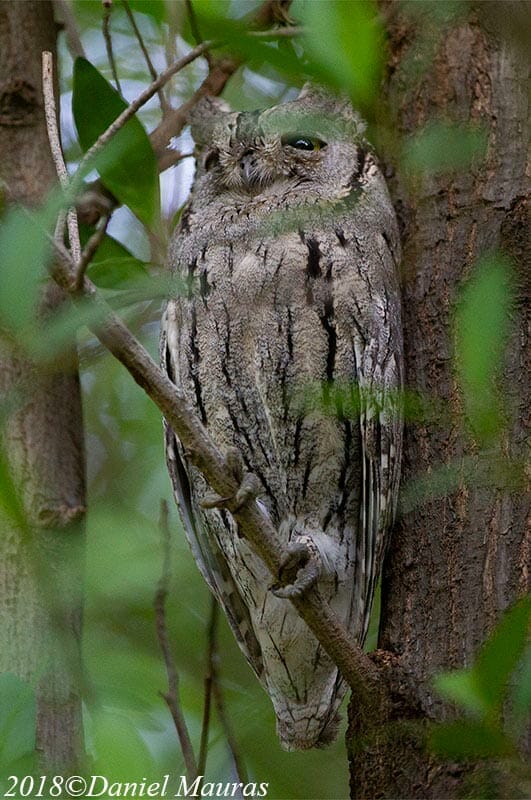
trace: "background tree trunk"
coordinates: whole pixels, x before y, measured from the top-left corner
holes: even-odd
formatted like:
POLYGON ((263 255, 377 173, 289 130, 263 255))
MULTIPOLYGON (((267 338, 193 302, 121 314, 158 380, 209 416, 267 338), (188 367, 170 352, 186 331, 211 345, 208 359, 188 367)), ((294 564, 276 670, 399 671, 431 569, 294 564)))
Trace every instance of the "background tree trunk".
MULTIPOLYGON (((528 504, 521 492, 504 491, 476 480, 474 461, 478 453, 463 424, 462 402, 453 371, 452 313, 458 291, 479 256, 501 247, 515 259, 517 284, 524 285, 524 271, 529 262, 525 180, 528 132, 527 60, 518 42, 519 29, 525 29, 526 3, 484 3, 452 20, 441 29, 430 23, 431 5, 383 3, 390 38, 389 101, 402 136, 418 133, 430 119, 483 125, 488 133, 488 155, 480 167, 425 177, 412 187, 411 176, 397 173, 391 183, 403 230, 403 288, 407 386, 444 402, 446 418, 407 426, 402 486, 445 465, 454 465, 457 487, 442 496, 431 496, 400 516, 384 569, 380 648, 396 655, 409 685, 415 686, 415 703, 398 704, 390 715, 388 737, 382 727, 374 739, 359 743, 361 721, 351 706, 349 735, 352 796, 367 798, 453 798, 467 795, 475 767, 440 763, 425 751, 425 720, 442 718, 447 712, 431 687, 432 676, 447 669, 471 665, 478 649, 508 605, 528 589, 531 542, 526 527, 528 504), (429 57, 429 68, 415 72, 414 48, 418 58, 429 57)), ((509 391, 512 421, 500 449, 511 459, 522 459, 529 387, 528 311, 522 303, 518 308, 501 384, 509 391)), ((496 796, 515 796, 498 787, 496 796)))
MULTIPOLYGON (((44 372, 6 346, 0 338, 0 397, 9 399, 10 409, 1 434, 15 485, 19 487, 27 525, 16 525, 6 516, 0 516, 0 672, 12 672, 37 688, 37 746, 44 768, 61 772, 74 765, 83 750, 80 694, 81 680, 79 655, 81 607, 83 530, 85 489, 82 415, 75 349, 64 357, 65 366, 51 366, 44 372)), ((51 2, 9 2, 0 2, 0 175, 7 185, 7 202, 18 202, 32 207, 44 199, 56 179, 46 133, 41 85, 41 52, 46 49, 55 53, 56 31, 51 2)), ((38 315, 53 313, 65 300, 57 287, 49 285, 44 292, 38 315)))

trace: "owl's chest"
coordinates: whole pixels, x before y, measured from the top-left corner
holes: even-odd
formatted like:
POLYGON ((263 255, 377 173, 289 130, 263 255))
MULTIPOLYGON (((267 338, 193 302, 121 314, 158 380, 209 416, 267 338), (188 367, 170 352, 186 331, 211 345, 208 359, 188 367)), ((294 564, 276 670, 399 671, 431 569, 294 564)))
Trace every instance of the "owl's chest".
POLYGON ((215 317, 228 314, 232 320, 239 320, 253 328, 259 327, 265 319, 277 313, 283 313, 288 309, 301 311, 305 308, 308 314, 321 314, 332 292, 331 273, 325 271, 309 257, 308 245, 294 232, 277 240, 264 240, 250 244, 241 242, 214 243, 204 249, 194 265, 195 286, 193 290, 197 312, 200 316, 215 317))

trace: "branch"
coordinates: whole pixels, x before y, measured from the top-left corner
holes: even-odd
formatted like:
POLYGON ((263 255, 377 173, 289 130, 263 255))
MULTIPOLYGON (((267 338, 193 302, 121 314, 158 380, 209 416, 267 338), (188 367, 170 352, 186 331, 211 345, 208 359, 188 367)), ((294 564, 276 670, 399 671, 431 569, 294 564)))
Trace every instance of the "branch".
POLYGON ((229 79, 239 67, 240 62, 235 59, 222 58, 213 61, 207 76, 189 100, 182 104, 179 108, 172 110, 150 135, 150 139, 155 152, 160 161, 168 151, 166 149, 169 141, 181 132, 187 121, 190 112, 204 95, 218 96, 221 92, 229 79))
MULTIPOLYGON (((42 78, 46 125, 51 152, 54 163, 61 187, 66 191, 70 182, 63 156, 58 127, 53 82, 53 54, 47 50, 42 52, 42 78)), ((67 224, 69 236, 70 247, 74 261, 79 261, 81 257, 81 249, 76 211, 71 207, 67 212, 67 224)), ((56 229, 56 240, 63 241, 64 215, 60 215, 56 229)))
MULTIPOLYGON (((157 73, 154 67, 144 41, 141 33, 138 27, 133 13, 127 0, 122 0, 122 4, 128 17, 142 52, 153 81, 157 80, 157 73)), ((161 87, 158 91, 159 100, 163 116, 169 111, 169 106, 162 88, 161 87)))
POLYGON ((259 38, 266 41, 281 38, 293 38, 304 34, 304 28, 300 26, 287 26, 280 28, 276 28, 272 30, 266 30, 262 31, 258 30, 253 31, 249 31, 248 35, 254 38, 259 38))
POLYGON ((74 14, 68 0, 54 0, 54 5, 57 15, 60 19, 65 30, 67 45, 69 51, 73 59, 80 57, 86 57, 83 45, 81 41, 74 14))
POLYGON ((110 18, 112 7, 112 0, 104 0, 104 6, 102 22, 102 31, 106 47, 107 54, 113 77, 118 92, 122 95, 121 86, 118 77, 114 55, 110 30, 110 18))
POLYGON ((248 782, 247 773, 239 749, 226 713, 224 700, 219 678, 219 657, 217 631, 217 626, 219 614, 219 606, 217 600, 212 595, 210 617, 208 629, 208 642, 207 673, 205 679, 205 697, 200 750, 198 768, 199 774, 205 774, 208 743, 208 736, 211 713, 211 706, 212 694, 215 701, 217 714, 226 739, 238 778, 244 784, 248 782))
POLYGON ((163 655, 168 681, 168 691, 160 694, 167 704, 174 722, 184 759, 189 781, 195 780, 198 774, 197 766, 192 744, 180 702, 179 687, 179 679, 169 642, 166 624, 165 605, 170 579, 171 572, 170 567, 171 539, 168 521, 168 505, 166 501, 161 500, 160 525, 163 549, 163 566, 161 576, 154 601, 157 636, 163 655))

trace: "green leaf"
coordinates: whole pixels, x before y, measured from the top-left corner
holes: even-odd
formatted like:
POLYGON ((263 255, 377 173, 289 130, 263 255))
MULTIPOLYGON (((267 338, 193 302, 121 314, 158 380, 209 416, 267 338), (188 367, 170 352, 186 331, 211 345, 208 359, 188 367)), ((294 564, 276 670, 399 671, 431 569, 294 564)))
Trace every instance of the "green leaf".
MULTIPOLYGON (((144 262, 137 258, 121 243, 109 235, 105 235, 94 256, 87 271, 88 276, 98 287, 117 290, 136 289, 140 284, 145 286, 149 278, 149 273, 144 262)), ((86 226, 80 226, 81 241, 84 246, 94 231, 86 226)))
POLYGON ((442 674, 434 679, 434 685, 438 693, 446 699, 471 712, 476 713, 483 717, 488 709, 486 700, 482 693, 481 688, 477 681, 476 675, 471 670, 460 670, 442 674))
POLYGON ((33 689, 13 674, 5 673, 0 676, 0 768, 3 773, 8 766, 34 751, 35 745, 36 717, 36 703, 33 689))
POLYGON ((166 0, 129 0, 129 5, 132 11, 148 15, 159 25, 166 21, 168 8, 166 0))
MULTIPOLYGON (((158 167, 155 155, 147 134, 137 118, 133 117, 108 143, 87 169, 97 168, 105 186, 143 222, 149 226, 156 226, 160 214, 160 205, 158 167)), ((127 106, 125 102, 95 67, 83 58, 77 58, 74 65, 73 113, 81 147, 85 152, 113 122, 127 106)))
POLYGON ((423 130, 407 142, 403 156, 403 165, 405 170, 415 173, 429 173, 433 174, 468 168, 474 161, 484 156, 486 151, 487 141, 486 131, 475 127, 437 122, 430 122, 423 130))
MULTIPOLYGON (((503 617, 481 650, 472 668, 439 675, 434 682, 435 687, 441 696, 455 703, 464 709, 479 716, 485 725, 499 725, 503 703, 506 697, 510 678, 522 660, 528 639, 531 616, 531 598, 525 597, 515 604, 503 617)), ((526 682, 530 684, 529 675, 531 664, 524 661, 521 672, 517 679, 513 697, 512 707, 517 721, 525 717, 531 701, 531 692, 526 682)))
POLYGON ((435 726, 431 731, 430 740, 431 749, 444 758, 462 760, 484 758, 495 758, 510 755, 513 751, 513 746, 501 730, 489 727, 482 722, 464 721, 435 726))
MULTIPOLYGON (((250 33, 248 23, 241 19, 231 19, 221 13, 221 7, 211 4, 202 8, 202 14, 197 14, 199 28, 203 36, 223 43, 223 48, 233 57, 241 58, 250 69, 263 73, 265 64, 271 66, 279 74, 290 79, 293 83, 301 85, 304 81, 304 67, 302 59, 295 51, 291 42, 280 35, 277 40, 267 41, 250 33)), ((194 7, 197 13, 195 2, 194 7)))
POLYGON ((344 0, 340 2, 297 2, 291 12, 303 26, 305 31, 304 40, 306 53, 312 62, 316 78, 324 80, 340 91, 347 91, 356 106, 363 108, 371 105, 377 94, 381 76, 385 43, 381 23, 375 3, 365 0, 344 0))
POLYGON ((117 290, 136 289, 141 285, 145 285, 148 274, 143 263, 132 256, 131 257, 117 259, 113 258, 107 259, 99 259, 92 264, 87 273, 91 280, 99 287, 104 288, 117 290))
POLYGON ((92 738, 96 754, 94 765, 96 774, 108 776, 110 781, 130 781, 141 780, 154 771, 152 761, 148 748, 138 730, 138 726, 133 724, 126 714, 107 710, 95 711, 91 720, 92 738))
POLYGON ((13 479, 12 471, 4 448, 0 448, 0 511, 5 515, 18 527, 23 531, 26 526, 26 518, 20 490, 20 488, 13 479))
POLYGON ((4 215, 0 229, 0 252, 2 257, 0 268, 0 317, 3 326, 15 332, 19 332, 33 326, 36 316, 37 299, 46 275, 46 265, 51 261, 53 246, 48 235, 60 209, 62 200, 55 192, 41 209, 29 213, 19 208, 12 208, 4 215))
POLYGON ((464 397, 467 419, 475 435, 482 439, 488 439, 499 432, 502 422, 500 402, 496 391, 495 378, 500 367, 510 328, 510 312, 513 301, 513 290, 511 284, 511 266, 507 259, 499 256, 489 256, 478 263, 473 277, 463 289, 456 315, 456 344, 457 370, 464 397))
POLYGON ((523 657, 521 667, 517 674, 514 688, 512 694, 512 707, 511 709, 513 718, 518 726, 524 723, 531 711, 531 646, 528 646, 523 657))
POLYGON ((510 677, 522 657, 528 640, 531 616, 531 601, 530 597, 525 597, 506 612, 482 649, 473 668, 474 675, 483 696, 491 713, 499 713, 505 698, 507 686, 510 677))

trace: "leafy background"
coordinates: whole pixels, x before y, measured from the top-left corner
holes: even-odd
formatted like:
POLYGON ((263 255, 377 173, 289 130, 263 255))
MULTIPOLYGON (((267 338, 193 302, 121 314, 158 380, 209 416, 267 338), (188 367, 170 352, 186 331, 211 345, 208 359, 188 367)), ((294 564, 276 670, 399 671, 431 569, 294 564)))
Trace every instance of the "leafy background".
MULTIPOLYGON (((182 705, 196 749, 200 739, 211 600, 190 554, 173 504, 165 466, 160 414, 119 364, 80 325, 90 312, 78 309, 37 327, 32 311, 50 249, 43 231, 56 216, 60 199, 54 194, 31 224, 21 211, 4 216, 0 241, 4 253, 0 308, 14 338, 40 363, 61 357, 72 330, 78 330, 88 462, 87 578, 83 648, 86 671, 84 715, 91 770, 117 781, 156 780, 166 773, 182 775, 184 766, 170 716, 158 692, 166 690, 166 674, 156 638, 153 600, 163 566, 159 519, 161 497, 171 501, 172 577, 166 617, 180 679, 182 705)), ((384 62, 383 35, 371 2, 293 2, 289 14, 308 31, 301 41, 265 42, 250 38, 242 18, 259 3, 198 0, 194 3, 202 35, 220 37, 246 60, 223 94, 236 109, 264 107, 294 96, 307 77, 348 92, 369 121, 369 132, 385 141, 387 121, 379 115, 377 93, 384 62)), ((156 96, 96 160, 84 165, 78 174, 89 179, 98 174, 124 205, 113 215, 105 240, 88 270, 90 276, 156 358, 159 321, 167 288, 163 258, 175 217, 186 197, 194 173, 191 158, 159 175, 146 134, 161 121, 156 96)), ((464 712, 459 721, 435 728, 431 744, 442 754, 457 758, 480 754, 517 758, 516 744, 529 710, 530 657, 523 657, 530 607, 524 603, 512 610, 470 670, 438 677, 437 690, 464 712), (507 720, 502 722, 503 703, 512 709, 507 720)), ((220 672, 226 707, 251 782, 268 781, 270 798, 347 798, 347 766, 342 738, 328 750, 286 754, 276 740, 272 706, 243 659, 223 618, 220 623, 220 672)), ((113 82, 102 35, 102 4, 97 0, 72 3, 88 60, 74 64, 60 36, 61 117, 64 148, 71 174, 77 170, 84 153, 119 112, 151 81, 123 6, 114 4, 111 19, 113 47, 124 100, 111 87, 113 82)), ((510 265, 495 253, 478 266, 455 311, 456 373, 463 391, 467 424, 479 447, 492 448, 507 422, 496 378, 510 330, 510 312, 514 294, 510 265)), ((417 139, 397 145, 411 182, 426 180, 436 171, 462 168, 485 155, 485 133, 432 120, 417 139)), ((34 698, 31 689, 10 675, 0 677, 0 775, 27 770, 34 737, 34 698)), ((156 69, 163 70, 167 57, 184 54, 194 43, 183 3, 131 0, 130 5, 156 69)), ((215 715, 211 730, 206 774, 209 781, 237 780, 223 731, 215 715)), ((167 90, 174 106, 188 97, 206 75, 201 59, 174 78, 167 90)), ((20 514, 14 486, 2 460, 2 504, 11 516, 20 514)), ((432 477, 420 492, 445 491, 454 479, 451 472, 432 477)), ((174 146, 190 154, 194 145, 186 129, 174 146)), ((367 648, 375 647, 379 608, 376 602, 367 648)), ((463 13, 463 3, 446 3, 446 17, 463 13)), ((425 45, 420 36, 415 69, 422 69, 425 45)), ((419 487, 405 487, 405 497, 419 498, 419 487)), ((412 400, 411 416, 422 413, 412 400)), ((85 242, 92 231, 81 230, 85 242)))

